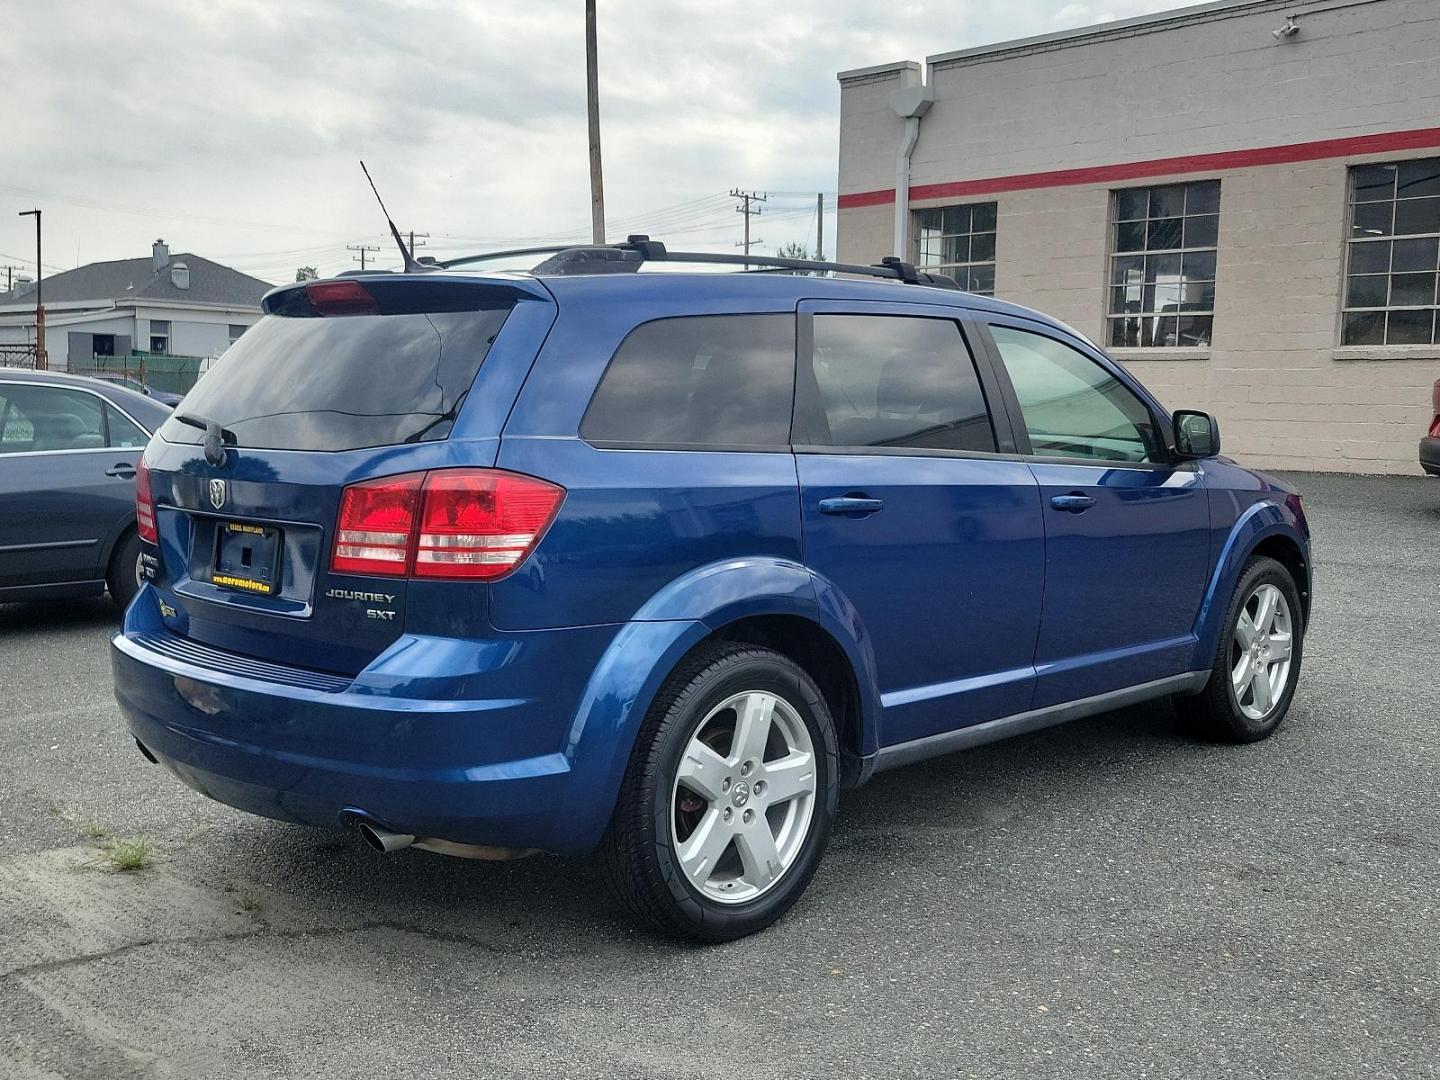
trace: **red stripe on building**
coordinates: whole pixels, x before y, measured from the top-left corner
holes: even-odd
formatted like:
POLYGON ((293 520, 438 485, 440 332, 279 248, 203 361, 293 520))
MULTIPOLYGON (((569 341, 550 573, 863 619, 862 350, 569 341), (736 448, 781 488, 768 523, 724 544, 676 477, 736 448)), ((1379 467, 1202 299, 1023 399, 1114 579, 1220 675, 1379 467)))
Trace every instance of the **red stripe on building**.
MULTIPOLYGON (((911 201, 972 196, 1019 190, 1118 182, 1158 176, 1198 173, 1257 166, 1266 166, 1440 146, 1440 127, 1206 154, 1189 155, 1110 165, 911 186, 911 201)), ((894 203, 894 188, 841 195, 838 201, 840 210, 894 203)))

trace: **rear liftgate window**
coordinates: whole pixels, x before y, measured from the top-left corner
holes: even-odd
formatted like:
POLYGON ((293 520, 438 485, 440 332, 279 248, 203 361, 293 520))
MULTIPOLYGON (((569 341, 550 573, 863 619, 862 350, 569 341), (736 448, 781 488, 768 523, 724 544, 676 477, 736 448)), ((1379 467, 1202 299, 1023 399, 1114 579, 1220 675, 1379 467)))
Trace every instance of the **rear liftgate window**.
MULTIPOLYGON (((335 451, 445 439, 482 363, 513 304, 512 295, 497 296, 482 287, 452 283, 366 283, 358 294, 367 304, 312 304, 303 289, 271 297, 271 313, 247 331, 188 395, 180 411, 213 420, 234 432, 240 447, 335 451)), ((162 437, 174 443, 199 443, 204 433, 171 419, 161 428, 162 437)))
POLYGON ((580 426, 583 439, 603 447, 758 450, 788 449, 795 366, 795 318, 790 314, 676 317, 643 324, 629 334, 610 363, 580 426))

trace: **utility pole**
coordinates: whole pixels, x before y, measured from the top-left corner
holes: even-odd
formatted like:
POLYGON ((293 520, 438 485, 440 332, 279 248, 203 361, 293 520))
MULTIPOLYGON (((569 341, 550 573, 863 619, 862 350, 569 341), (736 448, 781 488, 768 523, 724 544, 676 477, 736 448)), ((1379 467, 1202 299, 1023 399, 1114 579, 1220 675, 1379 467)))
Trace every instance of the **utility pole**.
POLYGON ((817 193, 817 226, 815 254, 814 258, 818 261, 823 261, 824 208, 824 193, 817 193))
POLYGON ((418 233, 413 230, 408 231, 409 249, 413 257, 417 244, 417 237, 422 238, 417 246, 426 246, 424 241, 430 237, 430 233, 418 233))
POLYGON ((361 244, 359 245, 347 245, 346 250, 358 252, 358 256, 352 256, 352 261, 358 261, 362 271, 366 269, 367 261, 367 253, 372 252, 380 252, 380 247, 361 244))
POLYGON ((45 333, 43 299, 43 271, 41 219, 42 211, 36 208, 29 211, 19 212, 18 216, 34 216, 36 228, 36 325, 35 370, 44 370, 48 369, 48 357, 45 342, 45 333))
POLYGON ((13 291, 13 275, 15 271, 24 269, 23 267, 15 265, 6 265, 0 268, 4 270, 6 274, 6 293, 13 291))
POLYGON ((586 0, 586 23, 587 103, 589 142, 589 160, 591 195, 592 240, 595 245, 605 244, 605 219, 601 151, 598 91, 598 57, 596 11, 596 0, 586 0))
POLYGON ((752 246, 763 242, 757 239, 752 242, 750 228, 750 217, 761 215, 762 209, 758 206, 752 209, 752 203, 760 203, 768 200, 768 195, 751 191, 747 192, 737 189, 732 189, 729 195, 742 201, 742 205, 736 207, 736 212, 744 214, 744 239, 741 245, 747 258, 752 246))

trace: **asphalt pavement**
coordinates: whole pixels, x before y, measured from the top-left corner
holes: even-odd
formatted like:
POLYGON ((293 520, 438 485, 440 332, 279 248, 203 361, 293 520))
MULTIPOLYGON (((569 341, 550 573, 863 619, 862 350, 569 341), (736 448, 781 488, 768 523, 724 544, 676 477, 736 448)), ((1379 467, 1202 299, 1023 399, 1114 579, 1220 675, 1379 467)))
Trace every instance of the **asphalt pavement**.
POLYGON ((887 774, 844 796, 831 849, 805 899, 771 931, 729 946, 680 946, 633 929, 605 897, 595 866, 544 856, 512 863, 473 863, 413 850, 382 858, 354 838, 257 819, 205 800, 138 756, 112 700, 106 647, 118 616, 106 601, 0 607, 0 1077, 41 1078, 602 1078, 1397 1077, 1440 1076, 1440 480, 1299 475, 1316 536, 1317 594, 1300 686, 1288 721, 1271 741, 1239 749, 1195 740, 1165 704, 1138 707, 887 774), (117 872, 105 852, 119 838, 149 845, 144 869, 117 872))

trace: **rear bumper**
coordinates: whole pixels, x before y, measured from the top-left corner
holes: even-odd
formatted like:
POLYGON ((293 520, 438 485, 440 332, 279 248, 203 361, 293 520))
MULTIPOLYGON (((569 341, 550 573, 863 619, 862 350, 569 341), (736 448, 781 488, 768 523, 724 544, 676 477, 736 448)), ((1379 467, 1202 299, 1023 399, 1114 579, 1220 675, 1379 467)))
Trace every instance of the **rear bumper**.
POLYGON ((1427 436, 1421 439, 1419 445, 1419 462, 1424 470, 1431 475, 1440 476, 1440 438, 1427 436))
POLYGON ((182 781, 209 797, 251 813, 298 823, 337 827, 356 810, 394 831, 466 843, 575 852, 594 847, 609 817, 615 792, 583 758, 614 755, 614 745, 592 746, 577 734, 577 710, 586 694, 586 681, 621 629, 609 626, 505 635, 484 642, 406 636, 353 680, 285 669, 189 648, 161 625, 152 589, 145 589, 132 605, 111 650, 116 695, 134 738, 182 781))

